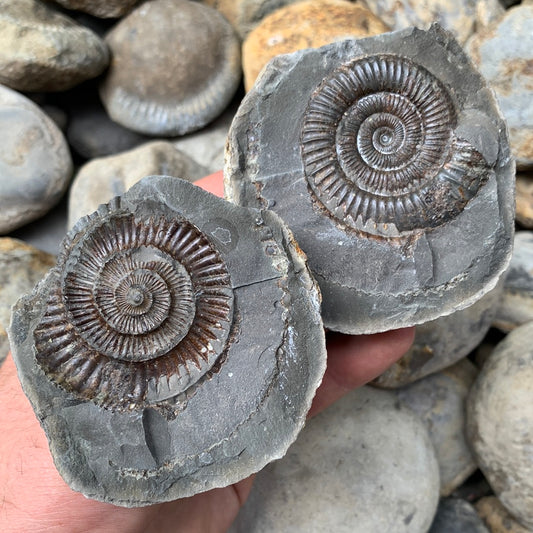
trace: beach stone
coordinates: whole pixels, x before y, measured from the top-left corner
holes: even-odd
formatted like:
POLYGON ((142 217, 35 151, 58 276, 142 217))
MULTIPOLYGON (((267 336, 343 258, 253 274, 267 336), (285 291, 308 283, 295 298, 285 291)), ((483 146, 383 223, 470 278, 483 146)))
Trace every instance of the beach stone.
POLYGON ((463 359, 454 365, 440 372, 424 378, 410 385, 395 391, 397 397, 401 403, 411 409, 421 417, 427 427, 436 452, 440 474, 440 496, 448 496, 468 478, 477 468, 465 436, 465 401, 471 386, 477 374, 477 369, 469 360, 463 359))
POLYGON ((74 86, 85 80, 98 76, 108 66, 109 56, 107 46, 96 34, 45 4, 36 0, 0 0, 0 83, 20 91, 62 91, 74 86))
POLYGON ((332 42, 350 38, 354 39, 370 36, 389 31, 388 27, 370 11, 361 5, 342 0, 305 0, 279 9, 267 16, 248 35, 243 44, 242 55, 245 89, 250 90, 261 70, 274 56, 308 48, 316 48, 332 42))
POLYGON ((533 321, 533 231, 516 231, 514 239, 514 247, 511 262, 505 277, 503 295, 492 324, 502 331, 508 332, 525 323, 533 321))
POLYGON ((491 533, 531 533, 531 529, 523 527, 511 516, 507 510, 495 496, 488 496, 476 501, 475 508, 479 515, 483 520, 491 533))
POLYGON ((497 346, 483 366, 471 390, 468 402, 467 419, 467 430, 468 438, 477 462, 498 498, 519 523, 528 528, 533 529, 533 477, 531 473, 531 451, 533 447, 533 351, 533 323, 528 323, 514 330, 497 346))
POLYGON ((80 218, 95 211, 99 205, 109 202, 113 197, 121 195, 144 177, 149 175, 166 174, 193 181, 205 176, 210 172, 174 147, 172 143, 165 141, 153 141, 126 152, 111 156, 91 160, 79 169, 70 189, 69 200, 68 229, 72 228, 80 218))
POLYGON ((21 241, 7 237, 0 237, 0 365, 3 362, 9 351, 9 343, 6 331, 10 321, 12 305, 23 295, 32 290, 35 284, 43 278, 48 271, 55 263, 55 256, 37 249, 21 241))
POLYGON ((376 386, 387 388, 401 387, 446 368, 467 356, 483 339, 490 328, 497 314, 503 295, 504 281, 500 280, 496 287, 471 306, 451 314, 417 326, 413 344, 406 354, 373 381, 376 386))
POLYGON ((533 229, 533 175, 522 173, 517 173, 516 180, 516 221, 522 226, 527 229, 533 229))
POLYGON ((472 505, 465 500, 454 498, 447 498, 440 501, 436 516, 429 532, 430 533, 490 533, 472 505))
POLYGON ((533 33, 531 29, 533 22, 533 3, 525 3, 510 8, 500 20, 476 33, 467 43, 466 50, 482 74, 495 92, 508 126, 511 146, 518 169, 533 168, 533 100, 531 96, 533 89, 533 33))
MULTIPOLYGON (((445 29, 451 32, 462 45, 474 31, 476 19, 477 0, 426 0, 422 2, 415 0, 364 0, 364 4, 378 17, 393 30, 398 30, 413 26, 426 30, 432 23, 436 22, 445 29)), ((498 7, 498 0, 483 0, 484 11, 496 11, 498 7)))
POLYGON ((72 163, 68 147, 63 135, 54 122, 37 106, 26 97, 6 87, 0 85, 0 129, 3 133, 0 140, 0 234, 5 234, 43 215, 60 200, 69 183, 72 172, 72 163))
POLYGON ((94 16, 104 18, 112 18, 121 17, 127 14, 140 0, 52 0, 65 8, 73 10, 79 10, 94 16))
POLYGON ((435 25, 427 32, 413 28, 356 40, 347 40, 274 58, 241 103, 228 135, 224 185, 226 197, 239 205, 269 207, 286 221, 309 260, 309 265, 321 287, 324 325, 329 329, 351 334, 370 333, 424 323, 470 306, 495 287, 510 260, 514 227, 514 169, 503 120, 491 91, 451 35, 435 25))
POLYGON ((201 3, 184 0, 155 0, 142 4, 118 22, 108 34, 106 40, 112 52, 111 64, 100 90, 102 101, 112 119, 122 125, 140 133, 169 136, 182 134, 200 129, 219 115, 227 107, 238 87, 241 76, 240 45, 232 27, 218 11, 201 3))
POLYGON ((434 450, 425 427, 415 414, 398 404, 391 392, 364 387, 351 392, 322 413, 309 420, 295 443, 291 446, 283 459, 269 465, 257 475, 250 496, 230 529, 230 533, 271 533, 275 532, 316 533, 327 531, 338 533, 365 533, 383 531, 422 533, 428 530, 436 510, 439 490, 438 469, 434 450))

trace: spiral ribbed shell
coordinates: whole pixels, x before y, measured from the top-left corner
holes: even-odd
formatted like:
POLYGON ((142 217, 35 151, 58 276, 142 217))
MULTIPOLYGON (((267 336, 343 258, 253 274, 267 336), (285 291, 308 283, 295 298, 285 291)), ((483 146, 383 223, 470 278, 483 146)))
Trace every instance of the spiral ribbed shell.
POLYGON ((376 55, 355 60, 336 69, 313 93, 304 116, 301 137, 301 149, 306 177, 314 198, 337 220, 353 228, 371 233, 389 235, 391 224, 400 233, 437 226, 456 216, 487 179, 489 169, 483 157, 468 143, 457 138, 454 133, 457 121, 453 100, 444 85, 425 68, 406 58, 392 55, 376 55))
POLYGON ((163 218, 137 221, 133 214, 121 212, 96 219, 89 217, 88 230, 73 237, 58 261, 62 279, 51 291, 46 312, 34 332, 37 360, 46 374, 58 385, 79 397, 112 409, 137 409, 179 394, 207 373, 225 350, 233 319, 233 294, 226 266, 211 242, 189 221, 163 218))

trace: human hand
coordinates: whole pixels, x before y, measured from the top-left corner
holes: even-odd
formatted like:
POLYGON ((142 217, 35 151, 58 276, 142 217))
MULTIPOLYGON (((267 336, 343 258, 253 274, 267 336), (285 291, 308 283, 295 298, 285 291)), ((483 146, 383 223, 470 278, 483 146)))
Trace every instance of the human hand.
MULTIPOLYGON (((87 499, 67 486, 56 470, 50 454, 46 438, 19 383, 12 357, 9 356, 0 370, 0 497, 0 531, 7 533, 43 532, 72 533, 82 532, 151 533, 213 533, 226 531, 246 499, 252 486, 253 476, 231 486, 198 494, 192 497, 141 508, 127 509, 87 499)), ((327 369, 312 405, 310 416, 316 414, 354 388, 363 385, 381 373, 404 354, 411 344, 414 336, 414 328, 407 328, 362 337, 328 333, 326 337, 328 356, 327 369)), ((202 187, 218 195, 222 194, 221 172, 196 182, 202 187)))

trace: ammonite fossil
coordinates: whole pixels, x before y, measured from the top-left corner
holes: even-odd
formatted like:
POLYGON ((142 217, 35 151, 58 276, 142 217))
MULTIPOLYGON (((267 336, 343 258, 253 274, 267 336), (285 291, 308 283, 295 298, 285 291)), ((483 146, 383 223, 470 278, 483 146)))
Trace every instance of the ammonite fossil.
POLYGON ((513 164, 510 157, 505 125, 492 95, 455 40, 435 24, 428 32, 412 29, 354 41, 346 41, 277 58, 269 64, 256 86, 243 101, 230 131, 226 170, 226 195, 237 204, 272 208, 288 223, 305 253, 323 294, 323 318, 328 328, 349 333, 368 333, 425 322, 472 304, 494 286, 509 260, 513 227, 513 164))
POLYGON ((58 470, 72 487, 93 498, 129 506, 165 501, 234 482, 261 468, 270 460, 281 455, 298 434, 325 367, 324 335, 319 308, 319 292, 288 230, 274 213, 230 205, 180 178, 149 177, 133 187, 128 193, 81 220, 66 237, 57 265, 32 294, 20 300, 14 310, 9 336, 21 381, 47 433, 58 470))

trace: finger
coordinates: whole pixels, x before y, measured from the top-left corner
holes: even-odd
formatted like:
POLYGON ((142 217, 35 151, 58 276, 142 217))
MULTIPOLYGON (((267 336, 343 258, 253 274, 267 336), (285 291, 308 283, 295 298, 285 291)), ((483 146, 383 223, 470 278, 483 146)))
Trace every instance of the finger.
POLYGON ((224 192, 223 181, 223 174, 222 170, 212 174, 194 182, 195 184, 217 196, 222 197, 224 192))
POLYGON ((330 405, 349 391, 370 381, 379 375, 404 355, 413 342, 415 328, 412 327, 374 334, 353 336, 333 333, 328 333, 326 343, 328 354, 327 369, 321 385, 317 391, 309 416, 313 416, 330 405))

